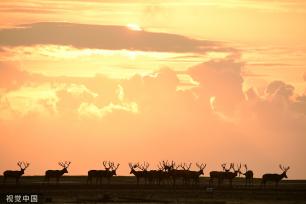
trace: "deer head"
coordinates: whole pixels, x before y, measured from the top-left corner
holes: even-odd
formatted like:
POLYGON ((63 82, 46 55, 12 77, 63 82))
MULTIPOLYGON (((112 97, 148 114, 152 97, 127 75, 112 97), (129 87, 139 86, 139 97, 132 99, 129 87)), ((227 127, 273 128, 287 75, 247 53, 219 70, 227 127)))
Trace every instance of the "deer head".
POLYGON ((103 165, 106 171, 109 171, 111 167, 111 162, 109 161, 103 161, 103 165))
POLYGON ((247 164, 244 164, 245 172, 244 174, 240 169, 238 173, 239 173, 239 177, 241 174, 245 175, 247 173, 248 169, 247 164))
POLYGON ((224 163, 222 164, 221 165, 222 169, 224 170, 222 171, 229 172, 232 167, 232 163, 231 163, 229 168, 226 168, 226 165, 228 164, 224 163))
POLYGON ((142 170, 143 171, 147 171, 148 167, 149 167, 149 163, 147 162, 143 162, 143 164, 138 166, 138 168, 142 170))
POLYGON ((200 164, 196 163, 196 165, 199 169, 199 171, 202 175, 203 174, 205 173, 203 172, 206 166, 207 165, 202 163, 200 164))
POLYGON ((238 165, 237 163, 237 167, 236 169, 234 163, 231 163, 230 168, 232 168, 235 174, 238 174, 239 173, 241 168, 241 164, 238 165))
POLYGON ((130 174, 134 174, 132 173, 135 172, 135 168, 139 167, 139 163, 133 164, 134 163, 129 163, 130 170, 131 168, 130 174))
POLYGON ((17 162, 17 164, 20 168, 20 170, 22 173, 23 174, 26 168, 29 168, 27 167, 31 164, 26 162, 19 162, 21 161, 17 162))
POLYGON ((64 162, 59 162, 58 164, 62 167, 63 167, 62 171, 65 173, 68 173, 68 170, 67 169, 71 163, 71 162, 66 161, 64 162))
POLYGON ((282 166, 281 164, 279 165, 280 169, 284 172, 282 174, 284 178, 288 178, 286 174, 286 172, 290 169, 289 165, 288 167, 282 166))
POLYGON ((157 166, 158 170, 162 171, 166 171, 162 162, 160 161, 157 166))
POLYGON ((111 162, 110 164, 110 168, 112 172, 113 175, 117 175, 116 172, 117 168, 118 169, 120 165, 119 162, 116 166, 116 168, 114 162, 111 162))

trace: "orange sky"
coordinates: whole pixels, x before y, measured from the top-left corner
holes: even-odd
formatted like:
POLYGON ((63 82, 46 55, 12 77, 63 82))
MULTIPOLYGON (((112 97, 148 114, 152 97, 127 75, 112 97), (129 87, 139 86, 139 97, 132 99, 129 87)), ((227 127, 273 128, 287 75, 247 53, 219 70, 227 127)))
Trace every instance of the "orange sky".
POLYGON ((301 1, 239 0, 202 1, 198 0, 179 1, 169 0, 159 1, 131 0, 71 1, 5 0, 0 2, 0 135, 1 139, 0 158, 0 172, 6 169, 15 169, 17 160, 25 160, 31 163, 27 175, 42 174, 46 168, 58 168, 57 161, 72 160, 70 174, 86 174, 88 169, 101 168, 102 160, 112 160, 120 162, 119 174, 128 174, 128 162, 145 160, 151 162, 151 168, 155 168, 157 162, 164 159, 180 161, 204 162, 208 164, 205 174, 212 170, 220 169, 220 162, 245 162, 255 173, 255 177, 260 177, 263 172, 279 172, 278 164, 290 165, 289 178, 305 178, 305 156, 306 108, 306 26, 306 4, 301 1))

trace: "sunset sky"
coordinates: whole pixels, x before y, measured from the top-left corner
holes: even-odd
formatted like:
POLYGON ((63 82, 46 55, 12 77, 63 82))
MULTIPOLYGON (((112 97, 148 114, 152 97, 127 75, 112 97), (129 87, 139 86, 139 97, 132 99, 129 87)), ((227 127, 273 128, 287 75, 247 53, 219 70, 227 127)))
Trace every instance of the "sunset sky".
POLYGON ((46 169, 58 169, 58 161, 68 160, 72 162, 68 172, 73 175, 85 175, 89 169, 101 169, 103 160, 111 160, 121 163, 117 174, 128 175, 128 162, 148 161, 152 170, 160 160, 174 160, 178 162, 206 162, 205 177, 212 170, 221 170, 220 164, 226 162, 247 163, 258 178, 265 172, 281 173, 278 164, 291 166, 287 176, 292 179, 306 179, 306 151, 306 2, 298 0, 182 0, 90 0, 86 1, 76 0, 1 0, 0 8, 0 172, 9 169, 17 169, 17 161, 27 161, 31 163, 25 175, 42 175, 46 169))

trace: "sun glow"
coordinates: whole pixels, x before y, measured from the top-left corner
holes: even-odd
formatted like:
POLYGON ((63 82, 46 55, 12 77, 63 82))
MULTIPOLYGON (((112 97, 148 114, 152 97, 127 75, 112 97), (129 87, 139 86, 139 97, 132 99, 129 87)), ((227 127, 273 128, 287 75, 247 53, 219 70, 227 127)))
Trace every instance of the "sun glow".
POLYGON ((133 23, 129 23, 128 25, 127 23, 127 28, 134 31, 142 31, 143 29, 137 24, 133 23))

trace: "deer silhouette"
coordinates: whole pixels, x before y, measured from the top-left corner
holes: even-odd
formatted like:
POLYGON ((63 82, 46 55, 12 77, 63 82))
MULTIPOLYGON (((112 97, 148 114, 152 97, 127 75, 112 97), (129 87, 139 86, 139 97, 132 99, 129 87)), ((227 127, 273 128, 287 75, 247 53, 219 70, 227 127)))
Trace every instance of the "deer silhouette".
POLYGON ((110 170, 104 175, 101 177, 106 177, 109 185, 110 183, 110 181, 112 177, 117 175, 117 174, 116 172, 120 165, 119 163, 115 166, 114 162, 111 162, 110 166, 110 170))
POLYGON ((230 167, 229 169, 233 169, 234 172, 228 171, 224 172, 223 175, 223 179, 228 179, 229 181, 230 186, 232 187, 232 182, 235 177, 237 177, 238 173, 239 173, 241 168, 241 164, 239 165, 237 165, 237 169, 236 170, 233 162, 232 164, 231 162, 230 167))
POLYGON ((181 163, 177 165, 173 160, 170 165, 168 162, 164 162, 164 169, 168 170, 166 171, 169 176, 172 180, 173 187, 174 185, 175 187, 177 180, 181 179, 184 185, 185 184, 189 183, 190 176, 189 175, 189 174, 192 163, 186 164, 188 163, 181 163))
POLYGON ((141 165, 138 164, 140 163, 132 164, 134 163, 129 163, 130 170, 131 168, 130 174, 133 174, 136 178, 137 182, 137 186, 138 185, 141 178, 144 178, 146 184, 147 181, 146 180, 146 172, 142 170, 140 171, 135 170, 135 169, 140 167, 141 168, 144 168, 139 166, 141 165))
POLYGON ((152 170, 148 171, 148 175, 149 183, 154 184, 159 184, 160 186, 161 182, 162 182, 166 180, 167 178, 168 173, 167 173, 163 167, 163 166, 160 161, 158 165, 157 164, 157 168, 156 170, 152 170))
POLYGON ((55 178, 57 183, 59 182, 60 177, 61 177, 66 173, 68 173, 68 168, 71 163, 71 162, 66 161, 64 162, 59 162, 58 164, 62 167, 64 168, 61 170, 47 170, 45 173, 45 181, 49 182, 50 180, 50 178, 55 178))
POLYGON ((253 175, 254 175, 252 170, 248 170, 247 164, 245 164, 244 167, 245 167, 245 171, 244 173, 240 171, 238 172, 241 174, 245 176, 245 183, 246 187, 248 185, 253 185, 253 175))
POLYGON ((169 171, 171 171, 173 167, 173 162, 171 165, 167 162, 169 161, 160 161, 158 165, 158 169, 156 174, 157 174, 158 183, 160 184, 162 181, 168 184, 170 184, 171 180, 169 179, 171 179, 171 175, 170 175, 169 171))
POLYGON ((188 179, 187 178, 188 182, 190 179, 193 183, 194 184, 199 184, 199 180, 201 175, 204 175, 204 170, 206 166, 206 164, 200 164, 196 163, 196 166, 200 169, 197 171, 187 171, 187 175, 188 179))
POLYGON ((275 186, 278 186, 279 182, 284 178, 288 178, 286 173, 288 173, 286 172, 290 169, 289 165, 288 167, 283 166, 280 164, 279 166, 280 168, 283 172, 280 174, 274 174, 268 173, 263 175, 262 178, 262 183, 264 186, 265 188, 266 182, 270 181, 275 182, 275 186))
POLYGON ((3 175, 4 175, 3 183, 5 183, 8 178, 15 178, 16 182, 16 184, 20 182, 19 181, 20 177, 24 174, 26 168, 28 168, 30 164, 26 162, 20 162, 20 160, 17 164, 20 168, 19 172, 18 170, 8 170, 4 171, 3 175))
POLYGON ((100 185, 102 183, 102 179, 103 175, 106 175, 109 171, 110 173, 111 163, 112 162, 103 161, 103 165, 105 169, 106 170, 89 170, 88 172, 87 183, 92 183, 92 179, 95 178, 96 178, 96 182, 97 184, 99 180, 100 185))
POLYGON ((227 169, 226 168, 226 163, 222 163, 221 166, 223 170, 224 171, 211 171, 210 173, 209 186, 212 186, 213 184, 213 182, 216 178, 218 182, 218 186, 223 182, 224 176, 226 172, 229 172, 231 167, 227 169))

